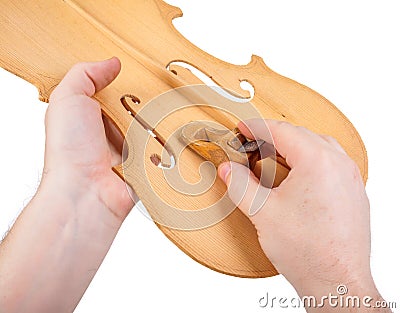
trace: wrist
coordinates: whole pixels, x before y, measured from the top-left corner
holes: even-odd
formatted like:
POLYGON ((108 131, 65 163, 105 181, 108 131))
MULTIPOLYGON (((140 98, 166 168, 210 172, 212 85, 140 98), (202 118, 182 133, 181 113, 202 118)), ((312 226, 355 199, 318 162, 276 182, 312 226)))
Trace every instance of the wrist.
POLYGON ((3 245, 2 266, 0 270, 0 289, 7 291, 6 296, 0 300, 0 306, 7 308, 6 312, 18 312, 27 310, 41 312, 71 312, 76 305, 92 279, 108 251, 122 222, 119 218, 112 214, 95 192, 88 188, 96 188, 92 186, 85 187, 77 179, 72 187, 70 177, 64 181, 65 175, 59 176, 47 173, 43 179, 37 193, 18 218, 12 230, 3 245), (31 293, 41 283, 46 281, 40 293, 31 293), (61 298, 59 294, 68 296, 61 298), (24 297, 28 293, 31 297, 24 297))
POLYGON ((78 218, 82 218, 86 215, 90 215, 90 219, 87 223, 98 223, 100 219, 107 220, 108 224, 112 224, 119 228, 123 220, 111 211, 107 203, 106 204, 102 197, 101 183, 93 179, 89 179, 80 175, 66 168, 61 168, 56 170, 44 170, 41 182, 35 195, 33 201, 38 201, 52 205, 51 211, 63 219, 78 218))

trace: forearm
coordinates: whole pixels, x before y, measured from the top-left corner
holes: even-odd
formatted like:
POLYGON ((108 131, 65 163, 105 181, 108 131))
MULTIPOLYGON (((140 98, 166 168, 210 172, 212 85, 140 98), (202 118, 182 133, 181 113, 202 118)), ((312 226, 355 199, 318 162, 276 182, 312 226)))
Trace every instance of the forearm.
POLYGON ((0 247, 0 307, 2 312, 71 312, 75 308, 99 267, 111 244, 120 226, 122 221, 111 213, 109 209, 90 192, 86 190, 80 194, 71 194, 60 188, 56 190, 50 188, 43 188, 44 192, 39 191, 22 213, 0 247))

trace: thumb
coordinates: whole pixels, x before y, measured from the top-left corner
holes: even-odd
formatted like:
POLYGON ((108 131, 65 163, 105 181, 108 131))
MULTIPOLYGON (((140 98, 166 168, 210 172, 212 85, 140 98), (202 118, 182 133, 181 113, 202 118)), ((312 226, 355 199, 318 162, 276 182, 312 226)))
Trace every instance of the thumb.
POLYGON ((230 198, 233 202, 253 223, 256 227, 260 214, 256 214, 264 207, 271 190, 261 185, 258 179, 249 168, 240 164, 233 162, 225 162, 220 165, 218 169, 218 173, 221 179, 224 181, 228 188, 228 193, 230 198))
POLYGON ((74 65, 55 89, 50 96, 50 102, 54 102, 70 96, 79 95, 84 95, 91 97, 96 93, 108 86, 118 75, 121 69, 121 64, 119 59, 115 57, 110 59, 97 62, 93 62, 79 63, 74 65))

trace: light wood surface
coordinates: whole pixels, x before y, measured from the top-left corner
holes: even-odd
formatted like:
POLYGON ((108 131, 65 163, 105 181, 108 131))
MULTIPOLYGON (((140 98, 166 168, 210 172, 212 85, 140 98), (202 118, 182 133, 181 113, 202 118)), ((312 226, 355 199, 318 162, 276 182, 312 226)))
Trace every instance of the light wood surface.
MULTIPOLYGON (((313 131, 334 136, 359 166, 363 179, 367 180, 367 154, 361 139, 349 120, 325 98, 307 87, 280 75, 268 68, 260 57, 253 55, 249 64, 239 66, 227 63, 204 52, 185 39, 172 25, 172 19, 182 15, 180 9, 169 5, 160 0, 122 0, 113 2, 102 0, 68 0, 60 1, 36 0, 18 1, 6 0, 0 2, 0 66, 30 82, 38 88, 41 100, 48 101, 49 95, 71 66, 78 62, 101 60, 115 55, 121 60, 122 68, 120 75, 109 87, 96 95, 96 99, 100 102, 104 113, 112 119, 123 135, 127 135, 129 155, 124 165, 115 168, 123 178, 122 169, 127 180, 152 215, 164 214, 157 209, 160 200, 184 211, 194 211, 216 204, 223 210, 228 201, 223 197, 226 189, 223 183, 217 179, 206 192, 195 196, 176 192, 164 175, 164 171, 152 163, 150 157, 155 154, 166 157, 161 144, 143 128, 143 121, 163 141, 172 137, 176 130, 194 120, 206 120, 219 123, 232 130, 241 116, 251 116, 248 104, 237 104, 240 112, 236 115, 218 108, 194 106, 170 112, 162 121, 156 121, 150 112, 141 116, 141 123, 128 114, 120 99, 123 95, 132 94, 140 100, 139 104, 130 104, 129 109, 134 115, 145 108, 151 100, 174 88, 200 83, 198 78, 185 68, 175 65, 167 69, 170 62, 181 61, 196 67, 211 78, 220 86, 230 90, 245 98, 251 97, 248 92, 240 88, 240 81, 247 81, 254 87, 255 93, 251 103, 263 117, 282 120, 307 127, 313 131)), ((261 250, 254 227, 239 210, 235 209, 229 216, 209 227, 192 230, 180 230, 158 224, 161 231, 183 251, 195 260, 210 268, 227 274, 244 277, 264 277, 278 274, 261 250)), ((188 149, 184 149, 177 160, 177 165, 184 180, 194 184, 200 180, 199 168, 203 161, 198 155, 188 149)), ((275 185, 285 177, 288 169, 277 163, 275 185)), ((160 103, 158 108, 167 112, 169 107, 160 103)), ((216 174, 209 169, 204 173, 211 176, 216 174)), ((203 95, 193 95, 198 102, 203 95)), ((177 147, 171 146, 172 151, 177 147)))

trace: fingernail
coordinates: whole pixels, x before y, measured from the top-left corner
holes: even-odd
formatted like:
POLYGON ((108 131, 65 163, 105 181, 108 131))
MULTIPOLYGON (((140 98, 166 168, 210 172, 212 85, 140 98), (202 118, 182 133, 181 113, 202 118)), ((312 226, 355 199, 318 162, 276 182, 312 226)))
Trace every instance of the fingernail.
POLYGON ((231 167, 229 162, 224 162, 226 163, 223 163, 219 166, 218 173, 221 179, 226 183, 227 178, 231 171, 231 167))

